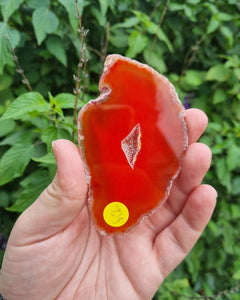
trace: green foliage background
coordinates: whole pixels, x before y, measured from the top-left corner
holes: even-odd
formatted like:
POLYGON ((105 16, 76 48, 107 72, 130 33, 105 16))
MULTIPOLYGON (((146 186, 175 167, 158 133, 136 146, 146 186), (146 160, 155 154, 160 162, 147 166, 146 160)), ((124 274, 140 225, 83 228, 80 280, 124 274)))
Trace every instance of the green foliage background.
MULTIPOLYGON (((217 189, 219 197, 215 213, 202 237, 188 257, 167 279, 153 299, 186 299, 196 296, 203 296, 207 299, 239 299, 240 261, 240 126, 240 2, 236 0, 188 0, 184 1, 128 0, 78 0, 83 27, 89 30, 86 38, 87 72, 87 88, 84 100, 79 94, 78 110, 90 99, 98 96, 98 82, 106 55, 110 53, 118 53, 148 64, 169 78, 176 88, 181 99, 187 101, 191 107, 200 108, 206 112, 209 118, 209 125, 201 141, 210 146, 213 153, 213 160, 211 168, 204 181, 211 184, 217 189), (222 290, 227 290, 226 294, 217 295, 222 290)), ((8 236, 18 214, 31 204, 52 179, 57 169, 51 147, 51 141, 60 138, 72 139, 72 132, 77 130, 73 125, 73 113, 75 98, 73 91, 75 84, 73 77, 77 72, 81 40, 77 31, 78 23, 75 0, 0 0, 0 117, 0 218, 0 231, 8 236), (9 41, 14 49, 20 63, 34 91, 30 93, 21 81, 21 67, 16 73, 16 66, 9 48, 9 41)))

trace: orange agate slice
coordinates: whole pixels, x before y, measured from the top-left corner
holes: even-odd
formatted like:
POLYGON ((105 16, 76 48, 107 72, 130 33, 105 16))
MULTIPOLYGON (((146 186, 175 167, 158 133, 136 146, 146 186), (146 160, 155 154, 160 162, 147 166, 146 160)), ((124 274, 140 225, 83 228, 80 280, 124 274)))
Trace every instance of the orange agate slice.
POLYGON ((99 83, 100 95, 96 100, 92 100, 82 108, 79 114, 79 143, 85 165, 85 169, 90 189, 89 196, 90 211, 98 229, 104 233, 124 232, 153 212, 156 207, 164 203, 168 196, 174 179, 178 175, 187 146, 187 129, 184 119, 185 111, 172 84, 164 77, 148 66, 118 55, 109 55, 106 60, 104 70, 99 83))

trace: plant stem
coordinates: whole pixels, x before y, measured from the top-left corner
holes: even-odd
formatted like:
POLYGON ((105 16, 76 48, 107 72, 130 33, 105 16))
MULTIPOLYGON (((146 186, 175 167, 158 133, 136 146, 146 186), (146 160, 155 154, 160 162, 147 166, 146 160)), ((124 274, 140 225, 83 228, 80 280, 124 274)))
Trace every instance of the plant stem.
POLYGON ((189 50, 187 52, 184 58, 183 66, 182 68, 180 77, 183 77, 186 71, 190 66, 193 62, 196 56, 197 52, 199 49, 199 45, 205 40, 206 36, 204 35, 194 44, 196 45, 191 46, 189 50))
POLYGON ((88 45, 88 50, 89 50, 97 55, 98 55, 101 59, 102 55, 101 51, 98 50, 88 45))
POLYGON ((101 73, 101 72, 104 66, 104 63, 106 59, 108 47, 110 34, 110 23, 108 22, 107 21, 106 26, 105 40, 102 44, 100 55, 100 60, 101 64, 100 65, 100 75, 101 73))
MULTIPOLYGON (((75 98, 74 108, 73 117, 73 126, 75 127, 77 124, 77 119, 78 101, 81 90, 80 84, 81 80, 81 71, 83 76, 82 96, 81 100, 84 101, 84 97, 86 92, 87 86, 86 78, 87 78, 86 66, 87 64, 86 50, 85 39, 87 35, 88 31, 82 25, 82 18, 80 14, 78 3, 78 0, 74 0, 76 4, 76 8, 78 21, 78 28, 77 30, 80 35, 81 41, 82 43, 81 48, 79 54, 79 59, 77 75, 74 74, 74 79, 76 82, 76 86, 74 90, 75 98)), ((75 136, 75 132, 73 129, 72 137, 72 141, 74 141, 75 136)))
POLYGON ((153 11, 152 12, 150 16, 150 20, 152 20, 155 14, 161 3, 161 0, 159 0, 156 4, 153 11))
MULTIPOLYGON (((158 25, 158 30, 159 30, 161 26, 165 16, 167 10, 170 2, 170 0, 167 0, 167 1, 164 8, 160 19, 158 25)), ((152 44, 151 51, 150 49, 149 61, 151 61, 152 52, 154 51, 157 40, 157 31, 154 37, 154 40, 152 44)), ((158 7, 157 4, 156 7, 158 7)), ((155 11, 154 12, 155 14, 155 11)))
POLYGON ((22 82, 26 85, 29 91, 32 92, 33 90, 29 82, 29 81, 25 75, 24 70, 22 69, 17 56, 9 38, 6 34, 5 37, 8 42, 9 46, 9 48, 12 54, 12 58, 15 63, 17 67, 16 71, 20 74, 22 78, 22 82))
POLYGON ((101 50, 102 54, 101 57, 101 61, 104 62, 106 58, 107 54, 108 44, 109 44, 110 30, 110 24, 111 23, 107 22, 106 27, 106 33, 105 42, 103 48, 101 50))

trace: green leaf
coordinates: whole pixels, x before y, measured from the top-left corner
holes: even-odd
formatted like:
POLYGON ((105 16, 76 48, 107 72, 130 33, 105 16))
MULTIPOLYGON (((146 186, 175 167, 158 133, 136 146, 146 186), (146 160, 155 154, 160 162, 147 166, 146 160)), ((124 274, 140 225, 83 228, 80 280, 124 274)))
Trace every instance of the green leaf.
POLYGON ((58 94, 55 98, 55 101, 58 106, 62 109, 70 108, 74 108, 75 100, 75 96, 73 94, 65 93, 60 93, 62 94, 58 94))
POLYGON ((64 118, 64 115, 62 110, 57 104, 54 97, 52 96, 50 92, 48 93, 49 95, 50 104, 51 108, 52 112, 53 112, 59 115, 63 118, 64 118))
MULTIPOLYGON (((25 132, 22 130, 20 131, 14 132, 14 133, 8 136, 0 142, 0 146, 9 145, 14 145, 20 138, 20 136, 25 132)), ((0 123, 2 122, 6 122, 4 121, 0 121, 0 123)))
POLYGON ((157 53, 157 51, 155 51, 151 52, 151 48, 149 47, 147 47, 144 51, 144 58, 148 65, 149 65, 159 72, 161 74, 166 72, 167 71, 167 67, 162 56, 157 53))
POLYGON ((227 151, 227 161, 226 159, 228 170, 231 171, 232 171, 240 166, 240 147, 236 146, 238 145, 233 144, 227 151))
POLYGON ((36 9, 40 7, 46 7, 50 5, 50 0, 40 0, 42 1, 36 0, 29 0, 28 3, 28 5, 32 8, 36 9))
POLYGON ((210 81, 214 80, 222 82, 226 80, 229 74, 228 70, 229 69, 225 68, 224 64, 219 64, 215 65, 208 70, 206 77, 206 79, 210 81))
POLYGON ((240 280, 240 270, 236 271, 233 275, 233 279, 238 280, 240 280))
POLYGON ((234 178, 232 184, 232 194, 235 195, 240 195, 240 176, 238 176, 234 178))
POLYGON ((237 204, 230 204, 230 209, 232 218, 235 219, 239 220, 240 216, 240 212, 239 207, 237 204))
POLYGON ((67 57, 65 47, 62 40, 59 38, 54 36, 47 39, 46 46, 50 53, 54 56, 66 67, 67 65, 67 57))
POLYGON ((164 32, 160 27, 157 32, 157 35, 158 39, 166 43, 167 46, 170 52, 173 52, 174 50, 172 44, 165 33, 164 32))
POLYGON ((12 83, 13 81, 13 77, 7 74, 2 74, 4 75, 0 76, 0 91, 7 89, 12 83))
POLYGON ((112 27, 111 30, 117 28, 132 28, 139 23, 139 19, 136 17, 132 17, 125 19, 124 22, 120 23, 117 24, 112 27))
POLYGON ((112 32, 109 39, 110 43, 114 46, 118 48, 126 48, 128 45, 128 36, 124 31, 120 29, 116 29, 116 27, 113 31, 111 27, 112 32))
MULTIPOLYGON (((135 10, 131 11, 134 13, 141 23, 143 23, 147 28, 151 23, 151 21, 149 16, 145 13, 141 11, 135 10)), ((154 22, 153 24, 155 24, 154 22)))
POLYGON ((19 197, 16 201, 11 207, 7 208, 8 211, 21 212, 22 212, 34 202, 45 188, 50 184, 51 180, 49 174, 47 170, 38 170, 33 173, 29 176, 27 177, 20 183, 23 188, 23 190, 19 197))
POLYGON ((96 18, 97 22, 100 26, 105 27, 106 25, 106 20, 107 22, 106 16, 102 14, 100 10, 92 6, 91 8, 91 12, 94 17, 96 18))
POLYGON ((233 32, 229 27, 225 26, 221 26, 220 30, 223 35, 224 36, 225 36, 227 40, 230 47, 234 46, 233 45, 234 38, 233 36, 233 32))
MULTIPOLYGON (((68 13, 69 20, 71 25, 74 30, 77 30, 78 24, 78 22, 76 10, 76 6, 75 1, 65 0, 58 0, 58 2, 62 4, 65 8, 68 13)), ((78 4, 80 15, 82 15, 84 6, 87 5, 88 1, 78 0, 78 4)))
POLYGON ((42 136, 41 135, 43 142, 45 142, 46 143, 48 147, 48 151, 51 152, 52 150, 52 141, 59 139, 66 139, 70 140, 71 138, 69 132, 62 128, 60 128, 53 126, 48 126, 44 131, 43 129, 42 136))
POLYGON ((216 223, 212 220, 208 223, 208 227, 213 235, 216 237, 220 236, 221 232, 220 228, 218 227, 216 223))
POLYGON ((134 30, 129 37, 128 41, 129 45, 129 49, 127 51, 126 56, 132 58, 136 57, 136 55, 142 52, 147 45, 148 41, 147 37, 139 32, 135 30, 134 30))
POLYGON ((213 99, 213 103, 216 104, 221 103, 226 101, 227 97, 227 92, 226 94, 225 90, 221 89, 217 89, 214 94, 213 99))
POLYGON ((15 12, 23 1, 24 0, 4 0, 0 2, 2 13, 4 20, 4 22, 7 22, 8 18, 15 12))
POLYGON ((12 118, 13 119, 19 119, 28 113, 31 112, 35 111, 42 112, 48 111, 50 109, 50 105, 45 101, 42 95, 36 92, 28 92, 30 93, 23 94, 11 103, 7 110, 4 114, 0 120, 4 120, 12 118))
POLYGON ((227 168, 226 162, 224 158, 220 158, 215 162, 216 168, 216 173, 219 180, 221 184, 227 188, 228 192, 231 192, 231 175, 227 168))
POLYGON ((38 44, 39 46, 48 34, 54 33, 57 29, 59 24, 59 21, 56 15, 51 11, 50 11, 48 7, 40 7, 34 11, 32 19, 34 29, 38 44))
MULTIPOLYGON (((196 90, 198 90, 201 85, 202 85, 204 81, 206 76, 206 72, 198 70, 187 70, 180 83, 180 87, 186 92, 190 92, 196 90)), ((194 100, 194 106, 196 103, 196 97, 194 100)))
POLYGON ((150 34, 154 34, 155 35, 156 33, 159 40, 164 42, 167 46, 170 52, 173 52, 174 50, 172 44, 168 38, 167 36, 162 29, 163 28, 158 28, 160 27, 156 24, 152 22, 150 22, 148 27, 147 25, 147 29, 150 34))
POLYGON ((226 61, 225 65, 227 68, 231 68, 231 67, 233 68, 240 67, 240 56, 236 55, 235 53, 234 55, 225 57, 227 58, 227 63, 226 61))
POLYGON ((14 130, 16 125, 14 121, 10 119, 11 120, 1 120, 0 118, 0 137, 2 137, 9 134, 10 133, 14 130))
POLYGON ((240 81, 240 68, 235 68, 233 71, 235 76, 236 76, 239 81, 240 81))
POLYGON ((0 164, 0 185, 3 185, 9 182, 15 178, 22 176, 23 173, 31 158, 33 151, 34 148, 32 144, 32 136, 31 132, 26 132, 22 137, 20 141, 18 142, 13 146, 6 152, 4 154, 1 159, 0 164))
POLYGON ((220 12, 216 14, 216 16, 219 20, 224 21, 229 21, 233 19, 233 16, 229 14, 221 12, 220 12))
POLYGON ((194 9, 193 9, 190 7, 186 5, 185 6, 184 11, 186 16, 193 22, 196 22, 197 21, 196 17, 194 13, 194 9))
POLYGON ((177 11, 184 10, 185 9, 185 5, 183 4, 175 3, 171 3, 170 1, 169 7, 169 11, 177 11))
POLYGON ((7 208, 5 207, 9 206, 10 198, 8 193, 4 191, 0 191, 0 208, 7 208))
POLYGON ((218 12, 218 8, 213 4, 207 2, 202 5, 206 7, 212 12, 212 14, 216 15, 218 12))
POLYGON ((35 143, 34 145, 34 149, 32 159, 33 161, 35 158, 39 158, 47 154, 47 148, 45 144, 43 143, 35 143))
POLYGON ((184 77, 184 81, 189 85, 196 87, 200 86, 204 81, 205 77, 205 72, 198 71, 194 70, 187 70, 185 75, 184 77))
POLYGON ((8 42, 6 38, 6 35, 10 41, 12 47, 15 48, 20 42, 20 35, 18 31, 16 30, 11 30, 7 24, 5 23, 0 22, 0 76, 3 72, 4 66, 7 64, 12 65, 14 64, 11 55, 11 51, 10 53, 8 42))
POLYGON ((210 34, 217 30, 220 24, 219 20, 215 19, 216 18, 211 18, 211 19, 207 28, 207 34, 210 34))
POLYGON ((173 285, 173 289, 178 291, 179 290, 183 289, 181 288, 186 288, 190 286, 188 279, 184 278, 180 279, 178 279, 174 280, 173 285))
POLYGON ((57 127, 53 126, 51 126, 47 127, 47 128, 43 130, 41 138, 42 138, 42 141, 46 143, 48 147, 48 151, 51 151, 52 147, 51 144, 53 143, 51 142, 58 139, 58 131, 57 127))
POLYGON ((201 2, 201 0, 189 0, 187 1, 190 5, 191 4, 195 5, 201 2))
POLYGON ((101 14, 105 16, 107 12, 109 4, 109 0, 98 0, 99 4, 100 4, 101 14))
POLYGON ((31 159, 37 162, 48 164, 56 164, 56 162, 54 154, 51 152, 41 157, 35 158, 33 158, 31 159))

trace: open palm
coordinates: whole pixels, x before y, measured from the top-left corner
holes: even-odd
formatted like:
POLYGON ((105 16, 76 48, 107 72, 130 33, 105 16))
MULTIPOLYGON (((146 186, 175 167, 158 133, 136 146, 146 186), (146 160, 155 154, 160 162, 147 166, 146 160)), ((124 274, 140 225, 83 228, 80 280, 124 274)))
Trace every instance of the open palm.
POLYGON ((168 200, 149 217, 145 219, 131 231, 126 234, 117 234, 106 236, 101 235, 96 229, 92 222, 87 205, 87 187, 83 167, 78 148, 70 142, 65 140, 55 141, 53 147, 58 167, 56 176, 53 182, 40 196, 20 217, 13 228, 6 251, 0 277, 0 290, 7 300, 18 300, 89 299, 93 300, 97 299, 120 300, 151 299, 164 279, 183 259, 191 249, 211 217, 215 205, 216 191, 210 186, 200 184, 211 163, 211 153, 208 147, 196 142, 204 130, 207 124, 207 118, 201 111, 193 109, 186 112, 186 120, 189 130, 189 140, 190 144, 179 176, 174 183, 168 200))

